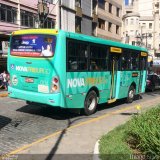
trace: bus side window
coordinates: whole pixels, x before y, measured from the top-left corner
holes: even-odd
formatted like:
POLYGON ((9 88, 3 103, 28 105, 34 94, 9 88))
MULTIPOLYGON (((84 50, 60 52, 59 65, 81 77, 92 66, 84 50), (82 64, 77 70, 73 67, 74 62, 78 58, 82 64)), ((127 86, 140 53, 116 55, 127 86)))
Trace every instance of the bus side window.
POLYGON ((88 45, 86 43, 79 41, 74 40, 73 42, 73 40, 69 40, 67 44, 68 45, 67 48, 67 61, 68 71, 84 71, 88 69, 88 45))
POLYGON ((131 51, 131 70, 138 70, 139 68, 139 53, 135 51, 131 51))
POLYGON ((102 45, 97 45, 91 44, 90 47, 90 70, 93 71, 100 71, 107 70, 108 68, 108 48, 106 46, 102 45))
POLYGON ((140 57, 140 70, 146 70, 147 66, 147 57, 140 57))
POLYGON ((130 60, 131 62, 130 55, 130 51, 129 50, 125 50, 124 48, 123 53, 121 59, 121 67, 122 71, 125 70, 130 70, 130 60))

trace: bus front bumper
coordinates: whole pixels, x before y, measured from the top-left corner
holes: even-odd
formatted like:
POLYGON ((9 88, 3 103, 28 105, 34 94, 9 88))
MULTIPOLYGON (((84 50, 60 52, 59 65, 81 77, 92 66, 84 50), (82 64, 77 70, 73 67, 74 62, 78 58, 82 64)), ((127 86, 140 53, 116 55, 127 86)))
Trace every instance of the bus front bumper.
POLYGON ((9 97, 13 98, 20 99, 27 101, 40 103, 49 105, 59 107, 57 106, 61 106, 61 95, 60 93, 52 94, 48 94, 36 92, 26 91, 21 90, 13 88, 9 86, 8 89, 8 91, 9 97))

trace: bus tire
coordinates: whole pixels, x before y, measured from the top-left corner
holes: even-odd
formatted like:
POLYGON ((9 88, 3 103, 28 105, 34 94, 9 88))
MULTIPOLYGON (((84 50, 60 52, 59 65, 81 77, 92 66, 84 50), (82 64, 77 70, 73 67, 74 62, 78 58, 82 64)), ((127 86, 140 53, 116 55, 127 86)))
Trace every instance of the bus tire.
POLYGON ((84 110, 83 110, 85 115, 89 116, 90 115, 94 113, 95 113, 97 106, 97 95, 95 91, 93 90, 91 91, 87 94, 87 95, 85 99, 84 106, 84 110))
POLYGON ((133 85, 132 85, 129 87, 127 99, 127 103, 132 103, 134 99, 135 95, 135 89, 133 85))
POLYGON ((33 103, 30 101, 26 101, 27 106, 28 105, 31 105, 33 103))

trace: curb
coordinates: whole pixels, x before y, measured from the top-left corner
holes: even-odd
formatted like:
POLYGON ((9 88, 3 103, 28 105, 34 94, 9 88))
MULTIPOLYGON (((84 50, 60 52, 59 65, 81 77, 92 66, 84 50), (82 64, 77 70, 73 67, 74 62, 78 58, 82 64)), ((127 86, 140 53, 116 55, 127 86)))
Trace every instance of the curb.
POLYGON ((0 93, 0 97, 7 97, 8 96, 8 92, 4 92, 6 93, 0 93))
POLYGON ((98 141, 95 143, 93 154, 93 160, 100 160, 99 155, 99 144, 100 140, 96 140, 98 141))

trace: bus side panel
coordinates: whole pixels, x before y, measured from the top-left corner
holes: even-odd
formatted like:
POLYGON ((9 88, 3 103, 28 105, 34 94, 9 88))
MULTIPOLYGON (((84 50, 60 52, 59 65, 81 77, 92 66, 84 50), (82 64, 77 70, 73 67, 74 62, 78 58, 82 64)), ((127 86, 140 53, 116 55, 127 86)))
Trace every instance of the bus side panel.
POLYGON ((60 32, 58 36, 58 40, 57 45, 58 46, 56 52, 56 56, 58 57, 55 57, 54 66, 54 72, 57 77, 58 75, 58 77, 60 81, 60 85, 61 101, 58 103, 60 103, 60 107, 61 107, 65 108, 66 106, 65 98, 66 92, 66 44, 65 46, 66 42, 66 36, 65 32, 61 31, 60 32))
POLYGON ((108 99, 110 94, 109 90, 110 86, 110 76, 109 72, 68 72, 67 75, 66 95, 67 99, 66 98, 67 106, 65 107, 72 108, 83 108, 84 106, 84 104, 85 98, 88 92, 92 87, 96 87, 97 88, 100 95, 100 98, 99 103, 102 103, 107 102, 107 98, 108 99))
POLYGON ((143 73, 142 84, 141 93, 144 93, 145 92, 146 84, 147 72, 146 71, 142 71, 143 73))
POLYGON ((120 91, 118 97, 118 99, 125 98, 127 97, 129 88, 132 83, 135 83, 136 85, 136 94, 138 94, 139 90, 139 84, 140 72, 138 71, 123 71, 122 73, 121 71, 120 82, 120 91))
POLYGON ((122 71, 120 75, 120 88, 119 92, 118 99, 125 98, 127 96, 128 92, 128 86, 130 82, 131 73, 128 71, 122 71))

